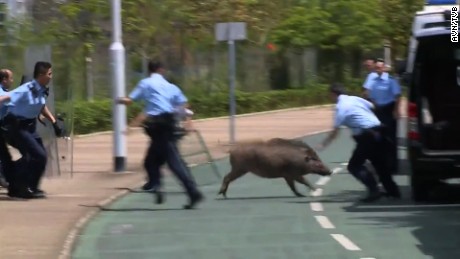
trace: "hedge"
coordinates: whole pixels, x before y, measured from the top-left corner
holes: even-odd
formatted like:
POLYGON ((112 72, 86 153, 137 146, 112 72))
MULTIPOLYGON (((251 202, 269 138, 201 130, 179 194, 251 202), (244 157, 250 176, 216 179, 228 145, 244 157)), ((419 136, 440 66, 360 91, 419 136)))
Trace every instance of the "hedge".
MULTIPOLYGON (((329 94, 324 84, 304 89, 295 89, 271 91, 251 93, 237 91, 235 95, 236 97, 236 113, 239 114, 264 111, 287 108, 317 105, 330 103, 329 94)), ((112 129, 112 99, 99 99, 92 102, 82 101, 77 101, 73 103, 57 103, 56 112, 71 114, 73 107, 74 129, 74 134, 85 134, 100 131, 104 131, 112 129)), ((195 113, 194 119, 223 116, 227 116, 229 112, 229 95, 225 92, 204 95, 188 96, 191 108, 195 113)), ((136 103, 127 108, 128 121, 133 118, 142 110, 142 103, 136 103)))

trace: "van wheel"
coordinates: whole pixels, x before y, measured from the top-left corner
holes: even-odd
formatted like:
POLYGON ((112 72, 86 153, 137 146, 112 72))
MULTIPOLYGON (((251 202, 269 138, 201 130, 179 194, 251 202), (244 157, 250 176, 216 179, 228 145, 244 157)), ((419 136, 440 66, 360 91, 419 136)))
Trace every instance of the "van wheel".
POLYGON ((411 176, 411 185, 412 199, 417 202, 420 202, 429 200, 431 191, 434 186, 437 182, 418 176, 418 171, 415 175, 414 172, 411 176))

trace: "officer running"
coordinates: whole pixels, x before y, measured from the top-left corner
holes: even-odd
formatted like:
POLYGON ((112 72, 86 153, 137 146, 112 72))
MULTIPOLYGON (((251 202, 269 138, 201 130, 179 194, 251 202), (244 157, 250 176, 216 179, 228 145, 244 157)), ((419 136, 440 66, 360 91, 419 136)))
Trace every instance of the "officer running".
POLYGON ((6 103, 7 109, 6 115, 4 118, 4 126, 7 130, 6 136, 9 143, 20 151, 22 158, 16 162, 16 173, 18 180, 15 184, 15 188, 11 189, 9 196, 25 198, 45 198, 45 192, 38 188, 45 171, 47 162, 47 154, 41 138, 36 131, 36 119, 41 114, 51 121, 56 135, 60 136, 62 132, 61 128, 54 117, 45 105, 49 90, 48 85, 52 78, 52 64, 40 61, 35 64, 34 71, 34 80, 26 83, 11 91, 6 95, 0 97, 0 101, 10 101, 6 103))
POLYGON ((399 188, 393 180, 384 159, 386 154, 381 150, 385 142, 381 132, 381 123, 372 111, 373 104, 360 97, 346 95, 343 87, 339 84, 333 84, 330 89, 331 96, 337 104, 333 131, 327 137, 317 148, 321 151, 335 139, 339 132, 339 128, 341 125, 349 127, 352 131, 353 137, 357 144, 349 161, 347 168, 352 175, 366 186, 368 190, 368 195, 360 201, 367 202, 371 202, 382 198, 376 181, 372 175, 364 165, 366 160, 370 160, 375 169, 386 192, 386 195, 393 198, 400 198, 399 188))
POLYGON ((188 204, 183 207, 186 209, 191 209, 204 198, 191 177, 188 167, 182 159, 177 146, 177 139, 175 135, 176 125, 174 110, 175 106, 179 103, 186 103, 187 100, 180 89, 166 80, 163 76, 165 71, 161 63, 157 62, 149 62, 148 67, 151 76, 140 81, 128 97, 119 98, 118 103, 128 105, 132 104, 133 101, 145 100, 146 104, 143 113, 147 115, 145 122, 145 129, 151 140, 144 162, 144 166, 147 172, 149 179, 148 185, 156 192, 156 202, 159 204, 163 203, 163 194, 161 190, 161 182, 160 167, 166 162, 171 170, 183 185, 186 190, 190 200, 188 204))
POLYGON ((383 60, 378 60, 375 64, 375 72, 370 74, 364 85, 367 97, 373 102, 376 108, 375 112, 378 118, 385 126, 385 135, 389 139, 387 147, 389 156, 388 155, 387 163, 389 163, 389 170, 393 173, 397 173, 398 169, 397 130, 397 120, 400 116, 399 112, 401 96, 401 88, 397 80, 390 75, 386 70, 385 64, 383 60))

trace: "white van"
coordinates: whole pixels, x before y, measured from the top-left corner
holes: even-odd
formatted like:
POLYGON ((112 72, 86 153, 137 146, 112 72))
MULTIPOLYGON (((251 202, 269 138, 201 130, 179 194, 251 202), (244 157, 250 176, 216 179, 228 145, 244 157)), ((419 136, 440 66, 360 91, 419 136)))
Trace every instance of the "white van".
POLYGON ((430 198, 430 190, 443 180, 451 178, 460 178, 460 72, 460 44, 451 42, 450 24, 451 6, 444 10, 418 12, 415 18, 405 74, 408 91, 407 152, 411 170, 410 178, 413 200, 422 201, 430 198))

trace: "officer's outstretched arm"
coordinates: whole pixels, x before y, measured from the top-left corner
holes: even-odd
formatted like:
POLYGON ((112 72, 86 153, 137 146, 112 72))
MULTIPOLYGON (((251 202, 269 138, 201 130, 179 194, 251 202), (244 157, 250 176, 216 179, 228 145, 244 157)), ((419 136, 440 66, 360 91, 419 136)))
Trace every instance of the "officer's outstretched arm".
POLYGON ((324 149, 326 147, 338 136, 340 127, 335 127, 324 140, 321 144, 317 146, 317 149, 320 151, 324 149))

